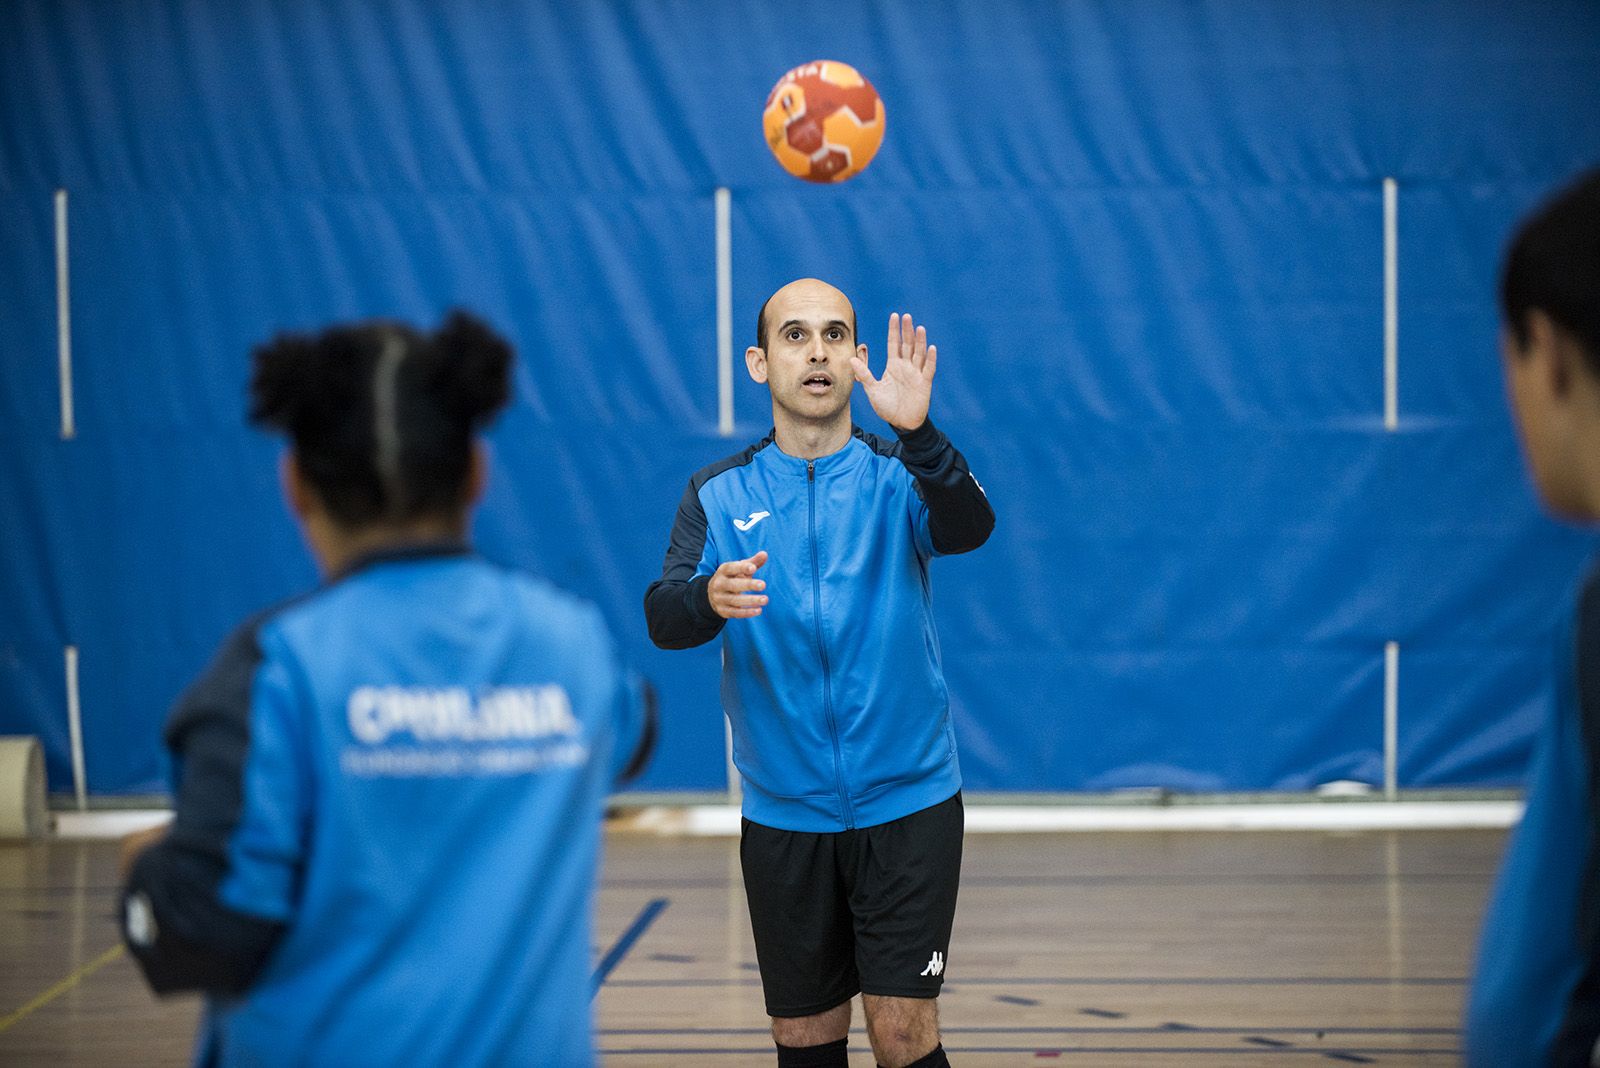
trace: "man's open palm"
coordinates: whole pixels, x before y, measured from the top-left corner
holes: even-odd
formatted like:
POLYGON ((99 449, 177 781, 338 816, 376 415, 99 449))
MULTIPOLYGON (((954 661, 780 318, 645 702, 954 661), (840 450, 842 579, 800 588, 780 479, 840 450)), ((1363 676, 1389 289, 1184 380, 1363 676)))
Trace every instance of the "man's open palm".
POLYGON ((865 359, 858 355, 852 358, 851 364, 856 377, 862 384, 871 405, 880 418, 898 430, 915 430, 927 419, 937 357, 936 346, 927 345, 925 328, 913 326, 911 315, 894 313, 889 320, 886 364, 881 378, 874 378, 865 359))

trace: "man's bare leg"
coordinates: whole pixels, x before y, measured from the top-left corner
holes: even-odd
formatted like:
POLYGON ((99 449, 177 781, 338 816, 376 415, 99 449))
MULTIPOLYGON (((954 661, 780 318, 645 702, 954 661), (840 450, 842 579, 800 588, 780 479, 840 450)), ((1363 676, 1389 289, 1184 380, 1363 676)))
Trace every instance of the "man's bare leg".
MULTIPOLYGON (((851 1020, 852 1006, 850 999, 822 1013, 801 1017, 771 1017, 773 1039, 780 1048, 780 1064, 800 1056, 789 1051, 822 1046, 847 1039, 851 1020)), ((837 1060, 839 1064, 847 1063, 841 1050, 837 1060)))
POLYGON ((863 994, 863 1000, 869 1038, 878 1063, 886 1068, 906 1068, 933 1053, 940 1045, 936 998, 889 997, 863 994))

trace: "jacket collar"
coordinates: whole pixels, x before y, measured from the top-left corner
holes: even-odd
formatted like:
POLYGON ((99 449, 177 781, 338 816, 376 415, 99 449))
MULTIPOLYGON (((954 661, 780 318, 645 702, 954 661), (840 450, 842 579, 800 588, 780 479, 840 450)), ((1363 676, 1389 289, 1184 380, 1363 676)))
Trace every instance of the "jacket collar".
POLYGON ((869 451, 861 440, 861 429, 852 425, 850 437, 840 449, 832 453, 810 461, 784 453, 777 445, 774 431, 767 436, 771 444, 760 453, 768 464, 781 473, 804 479, 808 477, 808 469, 814 471, 816 478, 832 477, 850 470, 857 466, 869 451))

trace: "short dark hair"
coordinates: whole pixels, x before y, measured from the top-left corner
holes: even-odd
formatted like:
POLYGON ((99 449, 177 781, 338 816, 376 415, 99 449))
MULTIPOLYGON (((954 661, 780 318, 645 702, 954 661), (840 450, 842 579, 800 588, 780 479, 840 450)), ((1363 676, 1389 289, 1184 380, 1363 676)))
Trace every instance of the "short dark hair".
MULTIPOLYGON (((766 315, 772 296, 769 296, 760 309, 758 316, 758 323, 756 337, 756 346, 765 352, 767 347, 767 326, 766 315)), ((857 317, 852 303, 851 308, 851 334, 852 342, 857 338, 857 317)))
POLYGON ((1500 286, 1501 312, 1519 347, 1527 344, 1530 312, 1538 308, 1576 339, 1588 358, 1591 370, 1600 375, 1600 168, 1590 169, 1548 199, 1519 226, 1506 255, 1500 286))
POLYGON ((451 313, 432 335, 397 322, 377 321, 337 325, 315 335, 284 334, 254 351, 249 413, 251 423, 287 434, 300 470, 337 522, 351 528, 439 515, 456 516, 465 505, 473 438, 509 400, 512 349, 483 322, 459 311, 451 313))

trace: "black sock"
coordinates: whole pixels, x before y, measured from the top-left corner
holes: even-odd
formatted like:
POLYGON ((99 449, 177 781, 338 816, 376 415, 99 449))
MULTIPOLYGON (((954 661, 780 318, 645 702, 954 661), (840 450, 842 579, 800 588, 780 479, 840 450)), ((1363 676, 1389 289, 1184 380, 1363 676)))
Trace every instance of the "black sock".
MULTIPOLYGON (((907 1068, 950 1068, 950 1064, 941 1044, 929 1053, 906 1067, 907 1068)), ((884 1068, 880 1064, 879 1068, 884 1068)))
POLYGON ((776 1043, 779 1068, 848 1068, 847 1037, 835 1041, 814 1046, 794 1047, 776 1043))

